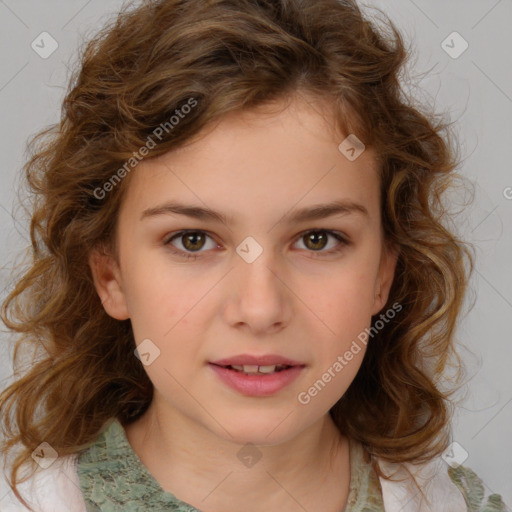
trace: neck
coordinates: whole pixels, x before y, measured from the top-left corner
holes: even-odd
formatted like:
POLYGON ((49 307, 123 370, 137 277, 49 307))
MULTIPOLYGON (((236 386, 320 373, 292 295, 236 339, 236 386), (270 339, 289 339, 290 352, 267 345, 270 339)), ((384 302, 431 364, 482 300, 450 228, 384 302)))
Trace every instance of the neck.
POLYGON ((324 500, 327 507, 331 504, 333 510, 341 510, 348 496, 350 475, 348 440, 342 436, 328 413, 324 417, 293 438, 277 445, 241 445, 220 437, 189 418, 170 411, 162 411, 151 405, 147 412, 138 420, 125 428, 128 440, 136 453, 163 489, 201 510, 253 510, 300 510, 299 505, 307 510, 318 509, 319 501, 324 500), (319 496, 312 497, 311 489, 319 489, 319 496), (330 486, 337 495, 327 496, 330 486))

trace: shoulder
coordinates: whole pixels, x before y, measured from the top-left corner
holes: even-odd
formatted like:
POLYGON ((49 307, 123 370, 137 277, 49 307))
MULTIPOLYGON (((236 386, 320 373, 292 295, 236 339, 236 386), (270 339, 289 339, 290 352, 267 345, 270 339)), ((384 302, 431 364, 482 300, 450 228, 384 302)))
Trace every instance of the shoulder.
MULTIPOLYGON (((86 512, 85 502, 83 500, 77 473, 77 454, 57 458, 48 468, 39 467, 28 479, 17 486, 19 492, 35 512, 79 512, 86 512)), ((30 511, 17 498, 9 485, 6 472, 0 469, 0 511, 5 512, 25 512, 30 511)), ((28 464, 22 474, 27 475, 28 464)))
POLYGON ((486 501, 483 483, 473 471, 462 466, 455 468, 450 468, 442 458, 438 457, 424 464, 395 464, 379 461, 380 467, 390 479, 380 478, 384 504, 386 512, 482 512, 506 512, 506 508, 500 496, 492 495, 486 501))

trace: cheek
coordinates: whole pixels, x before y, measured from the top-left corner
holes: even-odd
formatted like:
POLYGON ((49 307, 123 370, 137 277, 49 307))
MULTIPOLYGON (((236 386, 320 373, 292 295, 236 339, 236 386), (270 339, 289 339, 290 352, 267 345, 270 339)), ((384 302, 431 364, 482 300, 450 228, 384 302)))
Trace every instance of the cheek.
POLYGON ((123 274, 124 293, 133 324, 150 326, 164 328, 164 333, 174 325, 200 298, 201 288, 200 283, 192 283, 180 266, 171 267, 162 250, 139 250, 135 247, 126 247, 123 274))
MULTIPOLYGON (((371 325, 371 312, 373 301, 373 289, 374 279, 371 272, 361 270, 357 272, 340 273, 328 280, 328 286, 322 290, 318 288, 315 294, 311 294, 308 300, 321 322, 315 321, 316 338, 320 342, 315 344, 315 354, 316 370, 312 378, 322 390, 322 395, 327 402, 336 401, 341 397, 357 374, 366 351, 366 344, 369 340, 367 330, 371 325)), ((316 393, 314 388, 311 393, 316 393)))
POLYGON ((307 301, 320 318, 325 318, 326 323, 335 325, 334 331, 339 334, 345 332, 349 326, 365 326, 370 322, 374 296, 374 281, 373 270, 360 270, 356 272, 352 270, 344 271, 334 272, 319 285, 312 290, 314 283, 308 282, 310 291, 307 301))
POLYGON ((194 279, 182 272, 161 268, 159 272, 155 266, 131 276, 127 297, 133 332, 137 344, 148 338, 160 349, 160 356, 157 364, 145 367, 151 379, 168 379, 169 375, 162 373, 164 367, 179 379, 182 372, 189 364, 195 365, 204 363, 198 358, 200 347, 212 310, 211 296, 207 293, 214 287, 216 280, 194 279))

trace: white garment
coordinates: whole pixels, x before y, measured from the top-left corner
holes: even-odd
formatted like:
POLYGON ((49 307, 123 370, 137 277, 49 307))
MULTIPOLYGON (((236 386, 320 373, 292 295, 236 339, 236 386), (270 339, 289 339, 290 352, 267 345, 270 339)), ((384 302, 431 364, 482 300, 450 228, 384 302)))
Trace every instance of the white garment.
POLYGON ((380 461, 380 468, 388 475, 393 475, 393 479, 400 477, 400 481, 391 481, 380 477, 384 506, 386 512, 467 512, 466 502, 461 492, 451 479, 448 473, 446 462, 439 457, 427 463, 420 465, 414 465, 409 463, 401 464, 393 464, 380 461), (414 473, 415 479, 410 477, 414 473))
MULTIPOLYGON (((38 468, 35 474, 28 480, 17 486, 19 492, 36 512, 86 512, 86 506, 82 496, 77 470, 77 454, 60 457, 47 469, 38 468)), ((6 480, 6 476, 0 470, 0 512, 25 512, 30 511, 16 497, 6 480)))
MULTIPOLYGON (((406 477, 405 481, 391 481, 381 478, 385 512, 467 512, 467 508, 462 494, 447 474, 446 462, 439 458, 422 465, 381 463, 381 467, 388 473, 393 470, 399 478, 406 477), (409 474, 404 467, 414 474, 425 496, 420 493, 409 474)), ((36 512, 87 512, 81 491, 77 471, 77 454, 59 458, 47 469, 38 469, 32 478, 18 486, 20 493, 36 512)), ((29 510, 19 502, 5 480, 5 476, 0 470, 0 512, 25 512, 29 510)))

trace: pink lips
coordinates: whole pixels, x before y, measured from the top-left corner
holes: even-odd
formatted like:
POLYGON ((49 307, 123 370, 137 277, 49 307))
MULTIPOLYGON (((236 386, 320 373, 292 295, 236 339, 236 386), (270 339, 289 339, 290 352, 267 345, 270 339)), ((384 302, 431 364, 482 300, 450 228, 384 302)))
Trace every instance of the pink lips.
POLYGON ((215 361, 209 363, 209 366, 222 381, 231 388, 242 394, 250 396, 271 396, 284 388, 296 379, 305 366, 305 364, 299 362, 282 356, 272 354, 261 356, 255 356, 244 354, 215 361), (290 367, 273 373, 267 374, 259 374, 249 375, 239 371, 229 368, 227 368, 232 365, 240 366, 249 365, 265 366, 276 365, 285 365, 290 367))
POLYGON ((279 364, 291 366, 304 366, 303 363, 278 355, 271 354, 260 356, 255 356, 247 354, 241 354, 239 355, 211 362, 213 364, 221 366, 238 365, 256 365, 260 366, 271 365, 277 365, 279 364))

